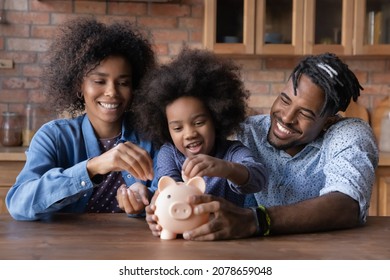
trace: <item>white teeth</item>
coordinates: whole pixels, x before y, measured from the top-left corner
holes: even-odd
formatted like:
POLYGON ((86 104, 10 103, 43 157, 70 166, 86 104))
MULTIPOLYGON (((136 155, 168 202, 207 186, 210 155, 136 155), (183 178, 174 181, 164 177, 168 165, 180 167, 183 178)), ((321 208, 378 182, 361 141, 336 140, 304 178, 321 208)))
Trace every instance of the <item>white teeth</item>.
POLYGON ((283 133, 287 134, 291 134, 291 132, 285 128, 278 122, 276 122, 277 128, 283 133))
POLYGON ((196 147, 200 145, 200 142, 196 142, 198 143, 192 143, 186 146, 189 148, 191 148, 196 147))
POLYGON ((119 107, 119 104, 104 103, 100 102, 99 104, 103 107, 107 109, 114 109, 119 107))

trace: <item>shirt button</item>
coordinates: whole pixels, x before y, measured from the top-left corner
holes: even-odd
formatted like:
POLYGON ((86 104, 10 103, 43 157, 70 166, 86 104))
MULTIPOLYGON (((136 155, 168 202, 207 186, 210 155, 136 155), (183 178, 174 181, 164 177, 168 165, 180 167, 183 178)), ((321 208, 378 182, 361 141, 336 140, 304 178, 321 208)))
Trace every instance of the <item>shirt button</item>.
POLYGON ((133 176, 131 174, 127 174, 127 178, 131 178, 133 176))
POLYGON ((85 181, 81 181, 81 186, 85 187, 84 186, 86 185, 86 182, 85 181))

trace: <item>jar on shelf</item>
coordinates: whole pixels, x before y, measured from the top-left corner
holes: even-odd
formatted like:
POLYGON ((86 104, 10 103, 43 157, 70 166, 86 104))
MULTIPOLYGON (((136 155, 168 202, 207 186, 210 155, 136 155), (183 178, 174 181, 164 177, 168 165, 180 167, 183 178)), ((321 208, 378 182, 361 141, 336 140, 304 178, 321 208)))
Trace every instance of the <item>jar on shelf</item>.
POLYGON ((7 111, 2 113, 2 120, 0 130, 0 140, 2 145, 5 146, 20 146, 22 143, 22 127, 19 114, 15 112, 11 112, 7 111))
POLYGON ((379 150, 383 152, 390 152, 390 112, 386 113, 382 120, 381 125, 381 131, 379 145, 379 150))
POLYGON ((54 112, 49 111, 46 107, 42 106, 42 104, 38 104, 28 103, 25 109, 25 116, 22 135, 23 135, 23 146, 29 146, 32 139, 35 134, 40 127, 45 123, 55 118, 54 112))

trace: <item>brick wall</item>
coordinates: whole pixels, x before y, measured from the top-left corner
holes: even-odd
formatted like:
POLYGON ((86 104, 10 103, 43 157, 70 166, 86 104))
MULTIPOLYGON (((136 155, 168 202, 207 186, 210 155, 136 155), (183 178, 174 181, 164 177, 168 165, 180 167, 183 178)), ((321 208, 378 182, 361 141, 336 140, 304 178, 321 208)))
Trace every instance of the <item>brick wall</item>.
MULTIPOLYGON (((68 18, 93 14, 98 19, 104 21, 124 18, 129 19, 145 27, 151 31, 151 38, 161 63, 166 62, 179 51, 184 43, 195 48, 202 48, 203 24, 203 0, 179 0, 169 3, 124 2, 111 0, 0 0, 0 10, 3 3, 5 9, 3 16, 6 22, 0 25, 0 59, 11 59, 15 62, 13 69, 0 69, 0 112, 8 110, 24 113, 26 103, 39 103, 44 102, 41 92, 41 86, 39 78, 43 61, 42 57, 49 43, 56 26, 68 18)), ((235 57, 234 60, 242 66, 242 76, 247 87, 251 92, 250 105, 261 112, 268 112, 274 98, 280 91, 297 59, 296 57, 235 57)), ((362 58, 350 57, 344 59, 356 73, 361 83, 365 89, 360 100, 370 110, 383 98, 390 95, 390 53, 388 58, 362 58)))

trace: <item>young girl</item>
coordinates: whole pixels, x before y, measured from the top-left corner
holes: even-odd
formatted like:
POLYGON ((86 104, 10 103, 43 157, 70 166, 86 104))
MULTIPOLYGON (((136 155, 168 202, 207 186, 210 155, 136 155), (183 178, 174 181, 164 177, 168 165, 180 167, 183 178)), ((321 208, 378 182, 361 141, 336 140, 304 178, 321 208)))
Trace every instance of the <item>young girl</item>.
POLYGON ((93 19, 78 18, 61 26, 59 35, 54 40, 48 51, 48 62, 43 71, 44 90, 53 108, 59 112, 68 111, 74 118, 54 120, 44 125, 36 132, 26 153, 27 162, 6 197, 6 204, 11 215, 17 220, 36 220, 56 212, 125 212, 132 214, 142 211, 147 204, 150 194, 146 188, 153 178, 153 159, 157 154, 149 141, 142 140, 133 129, 132 117, 128 112, 131 108, 134 91, 147 71, 155 66, 155 57, 150 45, 130 22, 121 22, 106 25, 93 19))
POLYGON ((240 206, 245 206, 245 194, 257 192, 264 186, 267 180, 267 172, 259 159, 255 159, 249 149, 237 141, 226 140, 239 128, 240 123, 245 119, 247 107, 246 101, 248 96, 239 75, 237 67, 229 62, 218 58, 210 52, 199 50, 192 50, 185 48, 174 61, 155 70, 145 79, 140 91, 136 96, 134 109, 136 117, 136 125, 145 130, 145 137, 154 141, 156 145, 161 146, 157 160, 156 177, 157 181, 161 176, 167 175, 178 181, 183 181, 195 176, 203 176, 206 182, 206 193, 223 197, 240 206))

